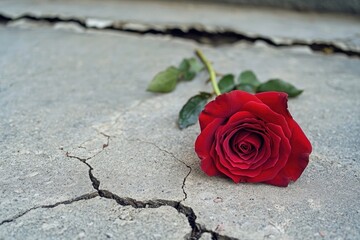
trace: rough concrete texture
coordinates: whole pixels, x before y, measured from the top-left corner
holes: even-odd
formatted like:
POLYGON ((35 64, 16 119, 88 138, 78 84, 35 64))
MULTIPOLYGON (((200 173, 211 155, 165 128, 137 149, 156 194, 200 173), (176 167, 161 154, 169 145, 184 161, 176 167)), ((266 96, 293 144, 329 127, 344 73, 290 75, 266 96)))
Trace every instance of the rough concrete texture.
POLYGON ((111 31, 77 31, 60 29, 55 26, 23 22, 16 25, 0 26, 0 149, 1 194, 0 199, 0 239, 60 238, 175 239, 190 238, 191 233, 194 239, 221 239, 227 237, 239 239, 358 239, 360 235, 359 183, 360 166, 359 162, 360 106, 359 92, 360 60, 339 54, 325 55, 312 53, 308 48, 279 49, 261 44, 237 44, 215 48, 168 37, 128 34, 111 31), (201 47, 219 73, 236 73, 248 69, 254 70, 262 81, 278 76, 306 90, 302 95, 289 101, 290 110, 313 144, 313 152, 309 166, 299 180, 285 189, 261 184, 235 184, 227 179, 207 176, 201 172, 193 144, 199 132, 198 124, 181 131, 175 126, 178 112, 187 99, 201 90, 210 90, 210 85, 205 83, 208 74, 202 72, 194 81, 180 83, 174 92, 169 94, 155 94, 144 91, 155 74, 170 65, 177 65, 183 58, 192 56, 194 48, 201 47))
POLYGON ((61 204, 51 209, 41 208, 32 211, 17 221, 12 223, 0 226, 0 238, 10 239, 113 239, 181 239, 190 231, 190 227, 185 216, 177 212, 174 208, 166 206, 155 209, 136 209, 129 206, 125 207, 120 206, 113 200, 98 197, 84 201, 78 201, 71 204, 61 204))
POLYGON ((264 37, 277 44, 290 44, 294 42, 307 43, 331 43, 344 50, 360 51, 360 35, 359 18, 355 16, 337 15, 331 14, 299 13, 285 10, 250 8, 252 7, 237 7, 225 5, 176 2, 136 1, 123 1, 109 0, 100 2, 95 0, 75 1, 26 0, 14 1, 9 0, 0 2, 0 13, 15 19, 24 15, 39 17, 58 17, 64 19, 74 19, 82 22, 90 27, 102 28, 112 26, 126 30, 142 31, 151 30, 165 31, 169 28, 175 28, 186 31, 191 28, 209 32, 219 32, 228 31, 242 34, 255 39, 264 37))
POLYGON ((296 0, 196 0, 199 1, 210 2, 208 1, 216 2, 238 4, 250 5, 257 6, 264 6, 280 8, 300 10, 303 11, 310 11, 331 12, 341 12, 355 14, 360 14, 360 2, 356 0, 325 0, 327 1, 319 0, 304 0, 300 1, 296 0))
MULTIPOLYGON (((58 65, 45 65, 35 59, 47 58, 51 63, 51 58, 56 58, 41 51, 40 43, 41 39, 37 38, 28 45, 19 37, 19 31, 1 29, 0 72, 0 150, 1 154, 0 171, 1 192, 0 197, 1 221, 8 219, 32 207, 70 199, 93 190, 87 176, 89 168, 80 162, 75 160, 69 161, 61 149, 67 145, 71 146, 84 138, 78 130, 84 133, 91 132, 90 128, 86 127, 86 122, 93 121, 89 113, 81 110, 80 104, 68 105, 76 96, 68 94, 67 98, 59 95, 62 84, 52 70, 55 66, 61 68, 60 62, 68 60, 60 60, 58 65), (76 111, 78 120, 73 119, 76 111), (66 105, 66 109, 60 107, 66 105)), ((59 75, 65 76, 64 72, 58 72, 59 75)))

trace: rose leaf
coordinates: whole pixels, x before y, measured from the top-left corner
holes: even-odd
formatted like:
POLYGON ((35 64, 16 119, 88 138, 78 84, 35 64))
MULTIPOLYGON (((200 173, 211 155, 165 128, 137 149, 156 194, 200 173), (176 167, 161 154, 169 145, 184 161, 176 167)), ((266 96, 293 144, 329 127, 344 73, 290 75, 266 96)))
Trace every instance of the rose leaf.
POLYGON ((219 80, 218 85, 219 88, 221 93, 224 93, 229 92, 235 88, 234 79, 234 75, 230 74, 228 74, 224 76, 219 80))
POLYGON ((259 81, 254 73, 255 72, 253 72, 249 70, 245 70, 247 71, 243 71, 239 76, 237 80, 239 84, 247 84, 252 86, 256 88, 257 86, 261 84, 261 82, 259 81))
POLYGON ((151 92, 156 92, 165 93, 170 92, 174 90, 176 86, 180 70, 172 66, 170 67, 169 67, 165 70, 161 72, 160 72, 153 78, 148 87, 147 90, 151 92))
POLYGON ((182 59, 184 60, 180 63, 179 68, 180 71, 179 80, 191 81, 190 80, 194 79, 197 73, 204 69, 204 66, 195 58, 189 58, 187 59, 182 59))
POLYGON ((250 93, 254 93, 256 92, 256 88, 252 85, 248 84, 243 84, 245 83, 236 85, 236 89, 239 90, 240 90, 250 93))
POLYGON ((273 91, 283 92, 287 93, 289 97, 295 97, 299 95, 304 91, 299 89, 298 89, 294 86, 291 84, 284 81, 280 79, 270 79, 270 80, 266 82, 261 84, 257 87, 256 92, 260 92, 273 91))
POLYGON ((179 114, 178 125, 180 129, 183 129, 187 127, 196 123, 198 119, 198 117, 201 111, 202 111, 208 100, 212 95, 212 94, 204 92, 200 92, 199 94, 194 96, 190 98, 187 102, 182 108, 179 114))

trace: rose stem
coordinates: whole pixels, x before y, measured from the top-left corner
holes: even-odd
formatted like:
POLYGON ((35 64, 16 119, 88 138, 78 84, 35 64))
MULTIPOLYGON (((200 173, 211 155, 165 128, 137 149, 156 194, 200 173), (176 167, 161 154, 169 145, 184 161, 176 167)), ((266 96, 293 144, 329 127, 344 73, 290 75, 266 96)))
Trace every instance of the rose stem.
POLYGON ((211 82, 215 93, 217 96, 221 95, 221 93, 219 89, 218 85, 216 81, 216 74, 211 64, 206 58, 202 52, 201 50, 197 49, 195 51, 197 56, 198 56, 203 63, 206 67, 209 73, 211 82))

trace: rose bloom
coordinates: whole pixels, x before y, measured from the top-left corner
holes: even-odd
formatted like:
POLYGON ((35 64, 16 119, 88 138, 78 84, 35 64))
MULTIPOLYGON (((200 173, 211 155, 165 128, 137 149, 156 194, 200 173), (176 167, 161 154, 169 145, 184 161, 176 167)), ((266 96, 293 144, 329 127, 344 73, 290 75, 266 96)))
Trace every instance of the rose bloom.
POLYGON ((229 93, 223 94, 207 104, 199 117, 201 132, 195 143, 195 150, 201 161, 201 168, 208 176, 224 175, 232 179, 235 183, 244 182, 262 182, 278 186, 286 187, 290 181, 297 181, 309 162, 309 156, 312 150, 311 144, 299 126, 293 119, 287 108, 287 94, 279 92, 266 92, 253 95, 242 91, 236 90, 229 93))

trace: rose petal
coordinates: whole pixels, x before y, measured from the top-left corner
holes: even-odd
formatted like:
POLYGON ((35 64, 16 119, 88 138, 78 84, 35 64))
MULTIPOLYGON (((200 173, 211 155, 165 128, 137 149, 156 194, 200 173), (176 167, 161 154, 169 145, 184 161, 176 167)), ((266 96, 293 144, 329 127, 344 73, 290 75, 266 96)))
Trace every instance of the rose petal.
POLYGON ((200 166, 204 173, 205 173, 209 176, 213 176, 221 174, 220 173, 217 169, 215 164, 214 163, 212 158, 206 157, 201 160, 200 166))
POLYGON ((219 171, 220 171, 227 176, 231 178, 236 182, 234 179, 240 179, 245 176, 246 177, 254 177, 260 174, 261 173, 261 169, 254 169, 250 171, 248 169, 247 171, 242 169, 231 169, 225 159, 217 159, 215 162, 215 164, 219 171))
POLYGON ((275 135, 270 135, 266 137, 266 144, 261 150, 268 154, 265 155, 265 154, 258 156, 251 167, 250 166, 251 169, 261 167, 262 169, 266 169, 274 166, 278 160, 279 158, 279 153, 280 149, 281 139, 279 136, 275 135))
POLYGON ((244 104, 248 102, 253 102, 251 101, 262 103, 259 99, 253 95, 243 91, 235 90, 228 93, 222 94, 212 101, 207 104, 204 109, 200 114, 199 119, 201 130, 203 129, 216 118, 227 118, 231 117, 235 113, 241 111, 244 104))
POLYGON ((220 158, 232 159, 236 159, 239 164, 239 168, 247 168, 248 163, 241 160, 236 152, 233 151, 233 144, 230 140, 234 137, 233 136, 240 132, 243 127, 242 122, 249 122, 254 121, 254 116, 247 112, 239 112, 234 114, 226 124, 219 127, 216 132, 215 137, 217 143, 215 146, 220 158), (241 162, 245 163, 247 165, 240 165, 241 162))
MULTIPOLYGON (((245 128, 245 129, 253 134, 261 135, 262 137, 262 147, 257 150, 255 155, 254 156, 251 160, 243 157, 239 154, 238 153, 233 155, 227 154, 227 158, 226 158, 229 162, 231 166, 231 169, 237 170, 241 169, 245 171, 247 169, 251 169, 248 171, 251 171, 260 165, 267 160, 268 160, 271 155, 271 150, 270 139, 265 135, 261 132, 254 130, 250 128, 245 128), (257 166, 253 168, 254 164, 258 164, 257 166), (257 162, 261 162, 259 165, 257 162), (230 156, 235 156, 236 157, 232 157, 230 156)), ((217 136, 216 139, 220 139, 217 136)))
POLYGON ((265 183, 281 187, 287 187, 289 182, 289 179, 288 178, 283 176, 282 174, 278 174, 278 175, 273 178, 273 179, 266 181, 265 182, 265 183))
POLYGON ((291 152, 287 150, 292 148, 291 147, 289 140, 286 138, 282 138, 281 141, 281 145, 278 159, 273 167, 267 169, 263 169, 263 171, 257 176, 252 179, 250 179, 254 182, 262 182, 270 180, 274 178, 284 167, 287 164, 290 153, 291 152))
POLYGON ((258 149, 261 147, 262 140, 261 139, 258 135, 259 134, 252 133, 246 137, 247 138, 243 140, 243 142, 248 143, 255 148, 258 149))
POLYGON ((240 168, 244 168, 245 169, 249 167, 247 162, 242 160, 239 155, 235 152, 234 152, 231 144, 229 140, 235 133, 236 135, 236 130, 235 130, 228 135, 223 135, 222 137, 218 135, 219 133, 215 134, 217 135, 216 140, 217 138, 216 151, 220 159, 225 159, 234 167, 240 168), (233 163, 236 163, 236 166, 233 166, 233 163), (225 138, 225 139, 222 138, 226 137, 225 138))
POLYGON ((283 169, 283 174, 291 180, 296 181, 301 175, 304 170, 308 164, 309 160, 309 156, 312 151, 312 146, 308 139, 302 130, 299 126, 294 120, 289 123, 292 129, 293 135, 290 140, 290 143, 292 147, 292 150, 286 165, 283 169))
POLYGON ((269 107, 262 103, 250 102, 244 105, 244 111, 249 111, 256 116, 262 120, 267 123, 272 123, 276 125, 282 126, 285 136, 289 138, 291 137, 291 132, 288 126, 288 124, 284 116, 281 115, 275 112, 269 108, 269 107))
POLYGON ((267 161, 263 163, 261 167, 265 170, 269 168, 273 168, 276 165, 282 165, 284 164, 279 164, 279 161, 286 161, 291 151, 291 146, 287 143, 289 143, 289 141, 284 134, 281 127, 277 125, 269 123, 269 124, 265 125, 267 126, 267 130, 269 134, 269 138, 271 139, 271 155, 267 161))
POLYGON ((288 96, 286 93, 280 92, 265 92, 261 93, 255 94, 255 96, 277 113, 280 114, 286 118, 293 118, 288 110, 287 100, 288 102, 288 96))
POLYGON ((215 175, 219 172, 216 169, 215 165, 213 163, 212 157, 209 155, 211 151, 212 144, 214 143, 214 135, 216 130, 222 122, 222 119, 217 119, 210 124, 200 133, 195 142, 195 150, 198 156, 201 160, 201 167, 205 173, 206 173, 211 176, 215 175))

